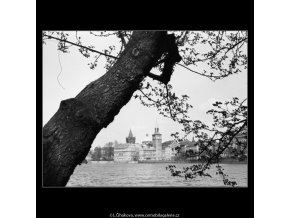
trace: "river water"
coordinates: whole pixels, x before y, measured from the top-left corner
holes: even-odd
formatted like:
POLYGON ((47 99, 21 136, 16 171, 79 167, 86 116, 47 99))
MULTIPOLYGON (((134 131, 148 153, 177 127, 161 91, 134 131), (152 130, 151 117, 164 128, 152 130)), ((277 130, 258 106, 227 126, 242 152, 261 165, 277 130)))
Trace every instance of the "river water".
MULTIPOLYGON (((180 177, 172 177, 169 172, 164 168, 170 164, 168 163, 156 163, 152 164, 144 163, 133 164, 125 163, 98 163, 90 162, 90 163, 77 166, 66 187, 229 187, 224 185, 221 177, 215 173, 217 168, 213 166, 207 172, 211 174, 212 178, 208 177, 197 178, 193 180, 186 180, 180 177)), ((224 168, 224 172, 232 179, 237 182, 237 187, 247 187, 247 164, 219 164, 224 168)), ((180 169, 186 166, 190 166, 190 164, 175 163, 176 167, 180 169)))

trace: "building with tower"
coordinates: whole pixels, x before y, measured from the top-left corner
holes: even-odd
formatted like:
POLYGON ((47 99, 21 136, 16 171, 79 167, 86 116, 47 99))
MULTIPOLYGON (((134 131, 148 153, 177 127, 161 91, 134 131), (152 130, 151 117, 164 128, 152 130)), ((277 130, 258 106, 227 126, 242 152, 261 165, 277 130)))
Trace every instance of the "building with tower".
POLYGON ((136 138, 134 137, 133 136, 131 129, 130 129, 128 137, 126 137, 126 143, 131 144, 135 144, 135 142, 136 138))
POLYGON ((136 143, 136 137, 134 137, 131 128, 128 135, 126 138, 126 144, 116 144, 114 148, 114 162, 124 162, 131 163, 139 161, 143 162, 150 161, 164 161, 173 160, 176 154, 175 147, 179 144, 175 141, 168 141, 162 144, 162 135, 159 131, 159 127, 156 121, 155 129, 154 127, 154 132, 151 139, 147 133, 146 136, 143 140, 141 144, 136 143))
POLYGON ((126 137, 126 143, 124 144, 119 144, 115 146, 114 151, 114 161, 117 162, 135 162, 139 160, 139 145, 135 143, 136 139, 133 135, 133 134, 130 128, 128 137, 126 137))
POLYGON ((157 123, 156 121, 156 125, 154 129, 154 133, 152 135, 152 140, 153 148, 157 149, 156 150, 156 160, 162 160, 162 135, 159 131, 159 128, 157 123))

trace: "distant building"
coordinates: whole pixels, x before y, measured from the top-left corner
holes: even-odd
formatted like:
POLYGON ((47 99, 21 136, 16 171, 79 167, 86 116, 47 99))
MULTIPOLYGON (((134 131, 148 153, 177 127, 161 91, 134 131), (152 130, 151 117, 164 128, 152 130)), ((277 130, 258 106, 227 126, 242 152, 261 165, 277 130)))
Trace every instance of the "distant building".
POLYGON ((139 148, 139 160, 141 161, 152 160, 156 160, 156 149, 154 147, 145 145, 146 146, 142 146, 140 150, 139 148))
POLYGON ((221 156, 225 158, 230 158, 234 156, 234 150, 239 151, 240 151, 245 148, 243 147, 246 146, 244 152, 247 157, 247 128, 245 128, 233 138, 231 145, 227 148, 225 150, 221 156))
POLYGON ((136 139, 133 135, 132 130, 130 129, 128 137, 126 137, 126 144, 121 144, 115 145, 114 150, 114 161, 117 162, 127 162, 139 160, 141 161, 152 160, 157 161, 155 160, 162 161, 160 160, 170 159, 169 155, 173 155, 172 152, 167 151, 166 153, 162 146, 162 135, 159 131, 159 128, 157 124, 156 125, 154 129, 154 133, 152 134, 152 138, 151 140, 148 133, 145 138, 142 142, 142 144, 140 144, 136 143, 136 139))
POLYGON ((180 145, 175 141, 168 141, 168 144, 166 144, 166 142, 162 144, 164 149, 164 154, 163 159, 167 161, 172 160, 174 160, 176 156, 177 152, 176 147, 180 145))
POLYGON ((163 134, 159 133, 159 128, 157 124, 156 125, 156 126, 154 130, 154 134, 152 134, 152 138, 153 146, 156 150, 156 160, 162 160, 162 135, 163 134))
POLYGON ((244 144, 247 143, 247 131, 246 129, 242 131, 238 134, 236 136, 233 140, 232 146, 234 147, 232 148, 235 148, 239 150, 241 149, 241 146, 237 143, 240 142, 244 144))
MULTIPOLYGON (((107 143, 100 151, 98 150, 95 155, 101 153, 101 155, 97 155, 98 157, 102 155, 101 159, 108 159, 113 158, 115 162, 121 162, 144 161, 163 161, 186 160, 197 160, 207 155, 205 151, 201 156, 198 155, 200 151, 200 147, 203 143, 200 141, 195 142, 193 137, 193 141, 185 140, 179 143, 176 140, 168 141, 162 143, 162 135, 159 130, 157 122, 153 132, 151 140, 148 133, 146 135, 141 144, 136 143, 136 137, 134 137, 131 128, 128 135, 126 138, 126 142, 125 144, 114 142, 116 143, 107 143)), ((240 142, 247 143, 247 130, 244 130, 233 139, 233 143, 225 150, 221 156, 225 158, 231 157, 234 149, 238 150, 241 149, 240 142)), ((208 147, 210 151, 215 152, 219 146, 218 142, 214 142, 211 146, 208 147)))
POLYGON ((175 149, 178 145, 179 144, 175 141, 167 141, 163 143, 162 142, 162 135, 159 131, 159 128, 157 122, 156 125, 154 129, 154 133, 152 135, 152 141, 149 141, 149 138, 147 133, 144 141, 143 139, 141 147, 139 149, 139 155, 140 161, 152 160, 157 161, 167 161, 174 160, 177 152, 177 150, 175 149))
POLYGON ((135 144, 135 142, 136 138, 134 137, 133 136, 131 129, 130 129, 128 137, 126 137, 126 143, 131 144, 135 144))
POLYGON ((124 162, 137 161, 139 158, 139 150, 134 144, 130 144, 126 143, 127 144, 120 144, 116 147, 114 149, 114 161, 117 162, 124 162))
POLYGON ((198 151, 199 147, 193 142, 186 140, 179 144, 176 140, 168 141, 162 143, 162 135, 159 131, 157 122, 154 131, 152 135, 152 139, 150 139, 149 134, 146 134, 146 137, 143 139, 141 144, 136 143, 136 139, 133 135, 131 128, 129 134, 126 138, 126 144, 115 144, 114 151, 114 162, 120 162, 143 161, 172 161, 176 160, 176 158, 180 157, 180 152, 178 152, 177 147, 181 147, 181 154, 183 154, 190 150, 198 151))
POLYGON ((190 141, 186 139, 186 140, 183 141, 179 143, 181 152, 185 152, 184 153, 189 150, 196 150, 196 146, 195 143, 190 141))
POLYGON ((128 137, 126 137, 126 144, 119 144, 115 145, 114 150, 114 161, 117 162, 124 162, 137 161, 139 158, 139 145, 135 144, 135 142, 136 138, 134 137, 132 132, 131 129, 130 129, 128 137))

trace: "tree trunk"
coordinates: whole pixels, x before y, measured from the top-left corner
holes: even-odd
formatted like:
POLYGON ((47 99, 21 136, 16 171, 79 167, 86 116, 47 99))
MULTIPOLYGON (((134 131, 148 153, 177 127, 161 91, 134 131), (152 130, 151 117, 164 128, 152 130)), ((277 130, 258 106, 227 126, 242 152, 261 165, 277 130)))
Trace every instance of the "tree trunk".
POLYGON ((74 170, 76 166, 82 162, 90 150, 91 145, 99 131, 110 124, 123 106, 127 104, 134 92, 138 89, 140 82, 144 79, 158 59, 161 57, 162 51, 161 45, 167 32, 155 31, 135 31, 132 36, 121 56, 106 74, 89 84, 74 98, 61 101, 59 109, 43 128, 43 186, 65 186, 74 170))

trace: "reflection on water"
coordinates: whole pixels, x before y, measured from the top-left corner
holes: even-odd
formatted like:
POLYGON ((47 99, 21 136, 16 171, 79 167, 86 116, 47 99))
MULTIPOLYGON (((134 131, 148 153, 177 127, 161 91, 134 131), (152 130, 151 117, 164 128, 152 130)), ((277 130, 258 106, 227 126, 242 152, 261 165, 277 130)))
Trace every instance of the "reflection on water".
MULTIPOLYGON (((220 176, 215 173, 216 168, 213 166, 208 172, 211 174, 212 178, 207 177, 197 178, 193 180, 186 180, 180 177, 172 177, 165 167, 169 165, 168 163, 147 164, 109 163, 102 164, 91 162, 93 163, 84 164, 80 166, 77 166, 66 187, 94 186, 95 187, 110 187, 114 186, 123 187, 172 187, 181 186, 185 187, 189 186, 194 187, 215 187, 219 186, 225 187, 220 176)), ((237 182, 237 187, 247 187, 247 164, 220 164, 224 169, 224 171, 230 178, 237 182)), ((177 163, 175 167, 180 168, 191 165, 189 164, 184 164, 177 163)))

